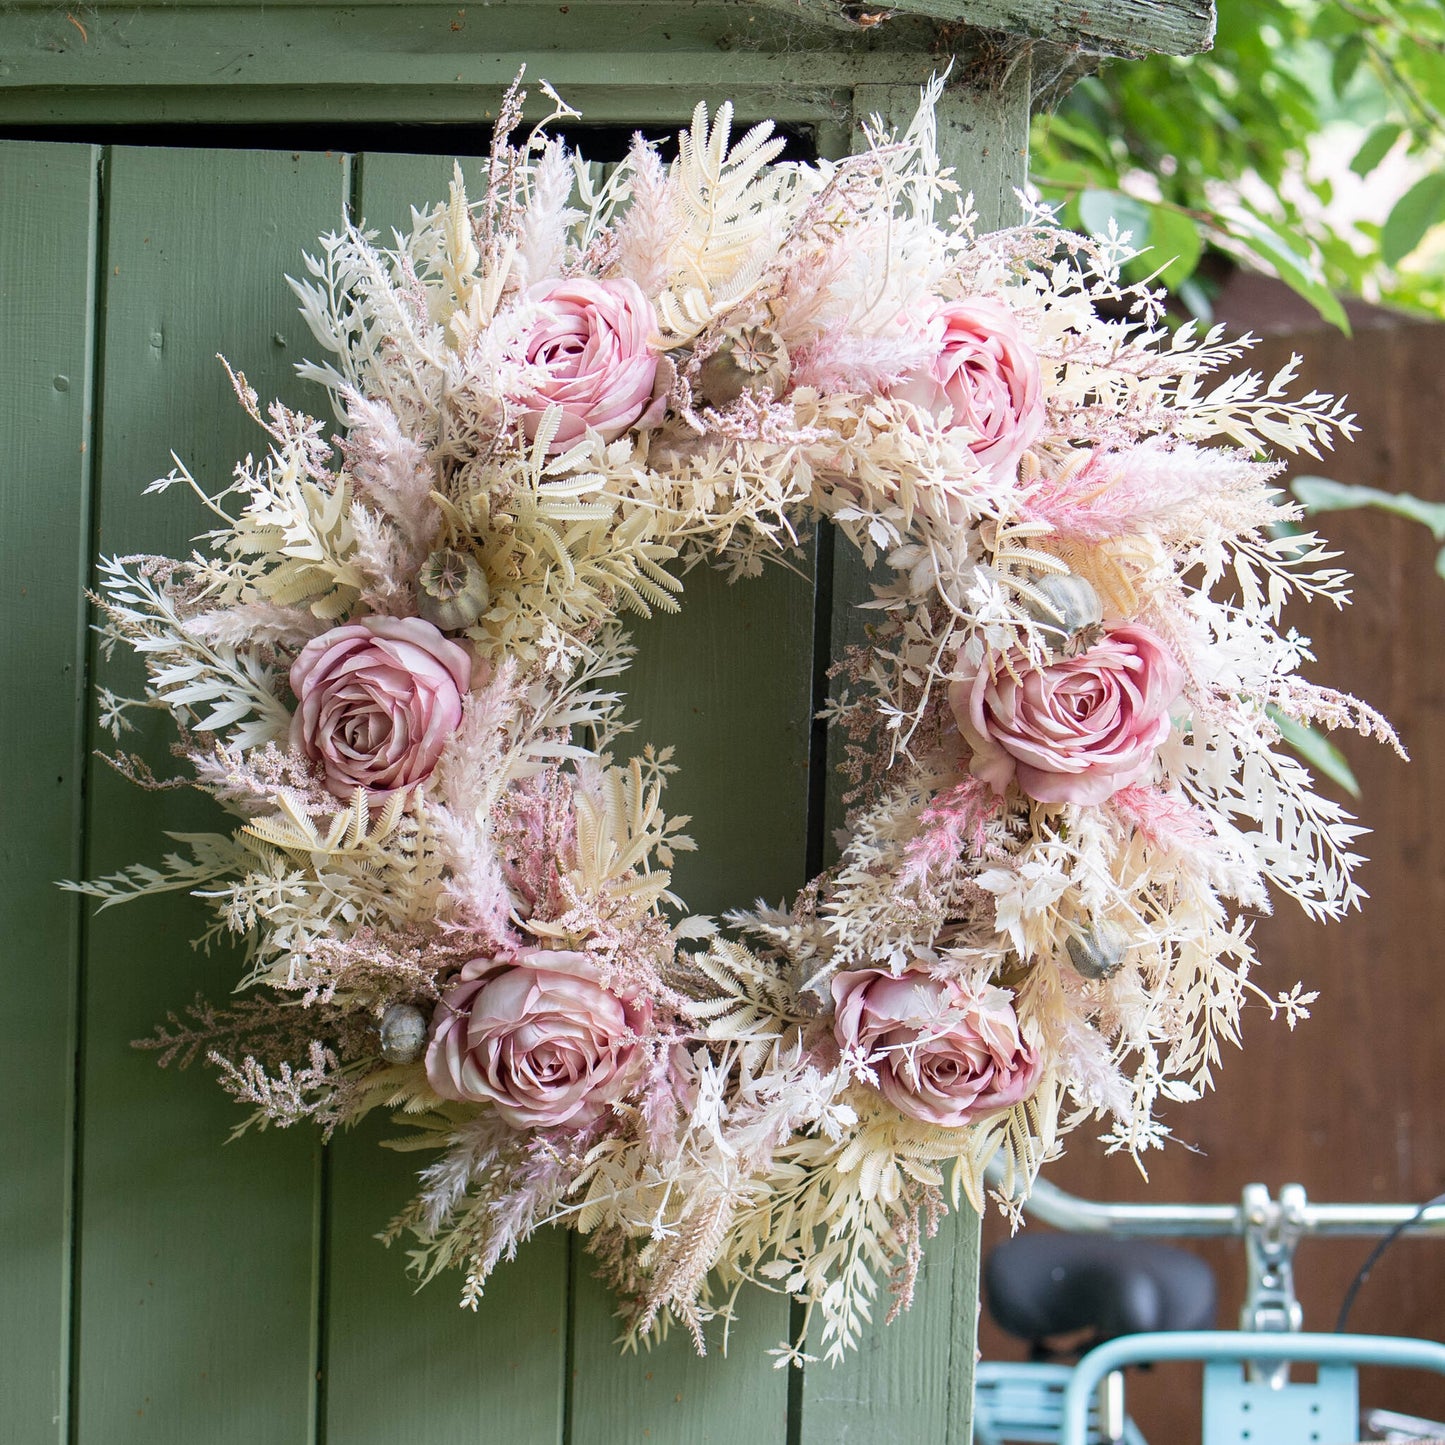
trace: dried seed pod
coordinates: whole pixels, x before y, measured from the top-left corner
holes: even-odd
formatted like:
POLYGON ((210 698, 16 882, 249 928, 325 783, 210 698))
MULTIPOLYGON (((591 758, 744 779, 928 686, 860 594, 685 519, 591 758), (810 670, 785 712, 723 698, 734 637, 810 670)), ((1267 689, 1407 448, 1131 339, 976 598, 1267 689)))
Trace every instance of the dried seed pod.
POLYGON ((1076 929, 1066 938, 1066 948, 1074 968, 1083 977, 1090 980, 1104 980, 1113 976, 1121 967, 1129 945, 1128 936, 1123 928, 1109 920, 1099 920, 1076 929))
POLYGON ((1102 607, 1096 591, 1088 581, 1074 574, 1051 574, 1029 581, 1030 588, 1038 597, 1026 597, 1023 602, 1024 610, 1046 635, 1060 636, 1065 640, 1088 628, 1097 626, 1102 620, 1102 607))
POLYGON ((420 1009, 411 1004, 399 1003, 390 1006, 383 1015, 380 1025, 380 1054, 390 1063, 403 1064, 415 1062, 421 1055, 425 1045, 428 1031, 428 1021, 420 1009))
POLYGON ((705 401, 716 407, 729 405, 750 389, 775 399, 782 395, 790 374, 789 354, 785 342, 774 333, 762 327, 743 327, 728 333, 726 339, 699 367, 699 389, 705 401))
POLYGON ((490 588, 485 571, 470 553, 445 548, 432 552, 418 573, 418 611, 424 619, 444 631, 459 631, 474 624, 490 603, 490 588))

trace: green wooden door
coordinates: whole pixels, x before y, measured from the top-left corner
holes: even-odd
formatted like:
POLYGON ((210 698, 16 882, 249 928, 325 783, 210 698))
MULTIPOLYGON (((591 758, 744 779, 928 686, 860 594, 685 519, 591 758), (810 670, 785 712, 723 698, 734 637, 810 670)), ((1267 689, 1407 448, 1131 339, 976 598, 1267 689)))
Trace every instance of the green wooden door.
MULTIPOLYGON (((206 827, 213 804, 184 788, 142 792, 91 756, 109 740, 97 730, 97 688, 130 689, 133 660, 96 657, 81 592, 95 553, 184 550, 205 519, 179 495, 141 497, 176 448, 203 482, 216 483, 257 442, 214 356, 222 350, 259 391, 320 412, 325 399, 291 374, 310 342, 281 277, 348 209, 385 228, 443 192, 451 162, 435 157, 287 150, 206 150, 0 142, 0 419, 0 567, 6 683, 0 702, 9 792, 0 819, 4 890, 0 1153, 0 1437, 9 1445, 246 1445, 505 1442, 572 1445, 964 1441, 967 1435, 977 1294, 976 1219, 952 1219, 932 1249, 916 1308, 842 1367, 780 1372, 765 1351, 790 1333, 787 1301, 755 1290, 744 1295, 727 1350, 700 1362, 680 1334, 640 1358, 617 1354, 611 1303, 568 1236, 549 1233, 499 1272, 477 1314, 458 1311, 453 1279, 414 1293, 401 1256, 373 1238, 407 1196, 414 1159, 378 1149, 382 1124, 322 1147, 307 1133, 251 1135, 224 1145, 237 1112, 204 1076, 163 1072, 129 1043, 198 994, 225 995, 238 973, 233 955, 192 951, 201 913, 187 897, 152 899, 96 915, 52 887, 57 877, 100 874, 159 852, 163 833, 206 827)), ((824 742, 809 723, 824 657, 854 624, 845 603, 864 586, 853 565, 825 554, 815 582, 784 570, 731 589, 711 575, 688 577, 684 615, 647 626, 631 686, 645 741, 676 745, 684 769, 672 806, 692 815, 700 849, 678 868, 679 889, 700 910, 793 893, 827 837, 824 742)), ((1023 91, 951 98, 951 147, 988 221, 1006 216, 1024 151, 1023 91)), ((854 111, 906 115, 916 88, 859 86, 854 111)), ((158 717, 124 741, 166 778, 169 740, 158 717)))

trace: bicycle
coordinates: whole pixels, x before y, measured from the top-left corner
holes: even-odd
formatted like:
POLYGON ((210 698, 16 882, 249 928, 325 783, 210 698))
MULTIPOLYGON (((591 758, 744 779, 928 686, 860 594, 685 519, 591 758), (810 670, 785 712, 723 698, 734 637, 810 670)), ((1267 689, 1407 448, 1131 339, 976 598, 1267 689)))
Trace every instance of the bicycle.
MULTIPOLYGON (((1030 1215, 1066 1234, 1024 1234, 993 1251, 986 1275, 991 1312, 1002 1328, 1031 1342, 1035 1358, 1028 1364, 980 1363, 976 1379, 974 1445, 1148 1445, 1125 1408, 1123 1367, 1169 1360, 1203 1360, 1203 1445, 1343 1445, 1359 1436, 1357 1366, 1388 1363, 1445 1374, 1445 1344, 1399 1337, 1343 1333, 1355 1294, 1384 1249, 1408 1227, 1445 1232, 1445 1198, 1422 1206, 1371 1204, 1313 1204, 1300 1185, 1286 1185, 1275 1199, 1261 1183, 1245 1186, 1239 1205, 1111 1204, 1081 1199, 1040 1180, 1024 1207, 1030 1215), (1305 1236, 1382 1237, 1348 1292, 1334 1334, 1305 1334, 1292 1271, 1296 1247, 1305 1236), (1241 1237, 1246 1244, 1247 1286, 1238 1331, 1211 1330, 1215 1303, 1213 1274, 1203 1262, 1172 1246, 1131 1241, 1223 1236, 1241 1237), (1076 1364, 1046 1362, 1050 1338, 1088 1330, 1076 1364), (1319 1367, 1315 1381, 1293 1379, 1289 1365, 1299 1362, 1319 1367)), ((1375 1410, 1363 1422, 1379 1439, 1445 1440, 1445 1423, 1375 1410)))

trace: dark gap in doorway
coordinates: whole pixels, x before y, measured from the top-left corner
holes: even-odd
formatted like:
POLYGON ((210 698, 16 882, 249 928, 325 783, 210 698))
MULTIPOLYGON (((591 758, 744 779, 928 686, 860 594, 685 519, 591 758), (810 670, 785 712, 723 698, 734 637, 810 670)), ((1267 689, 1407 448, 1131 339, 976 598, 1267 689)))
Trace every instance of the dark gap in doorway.
MULTIPOLYGON (((151 123, 77 124, 0 126, 0 139, 169 148, 249 149, 275 151, 483 156, 493 140, 491 125, 444 122, 321 122, 248 123, 151 123)), ((676 155, 676 127, 654 126, 578 125, 549 129, 592 162, 611 164, 623 160, 637 131, 656 143, 664 160, 676 155)), ((782 161, 803 162, 817 159, 816 135, 811 125, 777 125, 774 132, 785 141, 782 161)), ((734 133, 741 135, 748 127, 737 123, 734 133)))

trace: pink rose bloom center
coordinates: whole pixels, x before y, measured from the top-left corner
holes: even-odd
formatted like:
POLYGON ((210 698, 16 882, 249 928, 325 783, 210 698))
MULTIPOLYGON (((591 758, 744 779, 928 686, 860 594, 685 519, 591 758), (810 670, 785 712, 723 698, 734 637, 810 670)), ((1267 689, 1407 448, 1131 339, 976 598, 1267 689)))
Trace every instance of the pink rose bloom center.
POLYGON ((608 442, 622 435, 639 421, 652 403, 659 359, 648 343, 657 326, 652 305, 636 283, 627 279, 599 281, 582 278, 553 282, 533 289, 531 297, 540 312, 525 342, 525 361, 544 370, 544 377, 521 398, 525 433, 533 439, 548 407, 561 408, 561 424, 547 451, 552 455, 568 449, 592 429, 608 442))
POLYGON ((970 994, 958 985, 912 968, 896 976, 882 970, 867 969, 836 974, 831 985, 835 1006, 834 1032, 839 1046, 855 1054, 876 1072, 879 1091, 903 1114, 926 1123, 958 1128, 1026 1099, 1037 1085, 1043 1063, 1022 1035, 1010 994, 992 986, 970 994))
POLYGON ((1183 689, 1186 676, 1160 637, 1140 625, 1122 625, 1108 630, 1096 646, 1037 668, 1019 653, 1012 658, 1012 672, 999 661, 982 663, 950 684, 948 698, 960 731, 972 750, 971 771, 1001 795, 1013 780, 1027 796, 1044 803, 1097 804, 1146 775, 1171 726, 1169 711, 1183 689))
POLYGON ((651 1004, 628 1002, 601 986, 592 960, 582 953, 535 948, 521 951, 511 960, 479 958, 467 963, 447 990, 434 1013, 425 1064, 428 1081, 439 1097, 464 1102, 488 1102, 515 1128, 578 1126, 596 1121, 625 1088, 639 1059, 638 1036, 650 1022, 651 1004))
POLYGON ((290 668, 290 684, 299 704, 291 723, 291 744, 322 769, 326 787, 339 798, 348 798, 358 786, 377 798, 427 780, 462 718, 462 699, 470 684, 471 655, 419 617, 368 616, 332 629, 307 643, 290 668))
POLYGON ((982 467, 998 476, 1014 472, 1022 454, 1042 432, 1045 416, 1039 361, 1007 307, 994 299, 979 297, 945 304, 929 324, 939 332, 939 352, 931 367, 910 377, 892 393, 917 405, 953 428, 966 428, 971 435, 968 445, 982 467))

